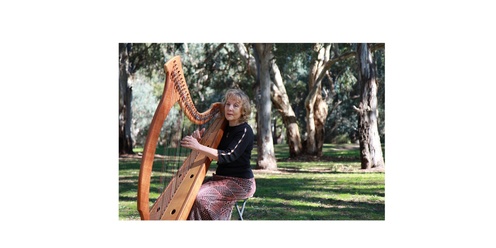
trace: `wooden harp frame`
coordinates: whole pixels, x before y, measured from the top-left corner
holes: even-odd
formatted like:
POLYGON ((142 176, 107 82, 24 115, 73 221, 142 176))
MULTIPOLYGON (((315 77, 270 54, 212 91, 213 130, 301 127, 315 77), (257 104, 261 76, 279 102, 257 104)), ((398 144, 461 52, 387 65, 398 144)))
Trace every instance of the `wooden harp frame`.
POLYGON ((227 121, 224 116, 223 103, 213 103, 210 108, 204 112, 200 113, 197 110, 190 96, 183 72, 180 57, 176 56, 165 63, 164 68, 166 75, 165 84, 163 94, 152 120, 144 147, 138 182, 137 205, 141 220, 186 220, 212 160, 206 156, 195 151, 192 151, 156 201, 150 208, 149 194, 151 177, 157 142, 163 124, 171 108, 178 102, 188 118, 194 123, 200 125, 214 119, 209 127, 204 133, 200 143, 213 148, 217 147, 223 134, 227 121))

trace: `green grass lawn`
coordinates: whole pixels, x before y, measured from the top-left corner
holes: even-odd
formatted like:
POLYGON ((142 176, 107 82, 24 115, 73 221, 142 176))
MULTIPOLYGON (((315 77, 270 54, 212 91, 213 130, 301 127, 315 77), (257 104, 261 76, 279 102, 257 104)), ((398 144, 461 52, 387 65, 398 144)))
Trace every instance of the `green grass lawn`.
MULTIPOLYGON (((286 145, 275 145, 278 170, 272 171, 254 170, 257 186, 257 190, 254 196, 248 201, 243 216, 245 220, 385 220, 385 175, 384 171, 365 172, 360 169, 358 146, 346 145, 325 144, 322 159, 308 158, 288 159, 288 149, 286 145)), ((140 160, 128 158, 119 160, 119 220, 139 220, 139 214, 137 210, 136 197, 140 160)), ((158 182, 161 174, 160 170, 164 163, 164 159, 157 159, 154 165, 154 173, 152 174, 151 199, 158 197, 159 193, 152 190, 160 187, 158 182)), ((210 176, 215 169, 214 161, 207 176, 210 176)), ((237 212, 233 210, 233 219, 237 219, 237 212)), ((252 157, 256 159, 256 149, 252 157)), ((255 159, 251 159, 253 164, 255 159)))

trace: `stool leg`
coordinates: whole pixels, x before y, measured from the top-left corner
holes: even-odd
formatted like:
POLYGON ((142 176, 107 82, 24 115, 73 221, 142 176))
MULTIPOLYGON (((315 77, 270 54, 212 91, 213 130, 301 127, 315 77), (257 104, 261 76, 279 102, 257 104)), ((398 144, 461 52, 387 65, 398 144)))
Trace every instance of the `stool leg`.
POLYGON ((247 199, 246 198, 243 202, 241 210, 238 204, 238 202, 236 202, 236 206, 239 217, 239 220, 243 220, 243 215, 246 203, 247 203, 247 199))
POLYGON ((238 211, 239 220, 243 220, 242 214, 243 214, 244 209, 239 210, 241 209, 240 208, 238 204, 239 203, 236 203, 237 213, 238 211))

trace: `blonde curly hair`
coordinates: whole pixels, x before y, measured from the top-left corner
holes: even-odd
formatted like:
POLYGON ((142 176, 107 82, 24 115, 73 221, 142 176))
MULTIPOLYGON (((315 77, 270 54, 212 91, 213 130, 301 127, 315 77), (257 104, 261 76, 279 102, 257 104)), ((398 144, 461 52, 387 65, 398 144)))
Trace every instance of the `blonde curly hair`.
POLYGON ((227 99, 233 98, 235 100, 240 102, 242 106, 241 109, 241 116, 239 120, 241 124, 242 123, 247 121, 251 114, 251 106, 249 97, 242 90, 238 89, 229 89, 225 94, 225 96, 223 100, 223 103, 225 106, 227 99))

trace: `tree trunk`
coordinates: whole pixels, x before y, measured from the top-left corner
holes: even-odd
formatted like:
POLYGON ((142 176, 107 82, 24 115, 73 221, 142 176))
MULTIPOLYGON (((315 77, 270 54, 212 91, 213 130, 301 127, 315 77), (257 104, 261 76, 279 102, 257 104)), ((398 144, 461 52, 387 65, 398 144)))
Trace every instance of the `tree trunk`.
POLYGON ((322 156, 322 153, 325 135, 325 123, 328 113, 328 106, 325 100, 321 98, 323 97, 319 94, 316 101, 314 110, 315 112, 314 116, 315 118, 315 140, 316 144, 317 156, 322 156))
POLYGON ((384 167, 384 162, 377 122, 378 117, 377 100, 377 96, 378 84, 376 78, 376 67, 372 59, 372 55, 366 43, 362 43, 357 45, 357 53, 359 72, 359 81, 361 84, 361 100, 358 108, 355 107, 358 113, 358 127, 360 148, 361 164, 361 169, 366 169, 384 167))
POLYGON ((322 81, 323 77, 319 77, 324 69, 326 63, 330 57, 330 49, 331 45, 315 44, 314 51, 318 54, 313 65, 310 69, 308 86, 309 84, 309 93, 305 101, 307 128, 306 151, 307 154, 321 156, 322 154, 322 149, 325 135, 325 122, 328 112, 328 107, 326 102, 322 97, 322 81))
MULTIPOLYGON (((288 141, 290 157, 294 157, 302 153, 302 147, 300 133, 296 120, 296 116, 292 108, 288 97, 286 91, 283 80, 278 67, 274 60, 270 63, 271 69, 270 71, 271 75, 271 98, 272 102, 281 115, 286 129, 286 133, 288 141)), ((238 51, 247 65, 248 72, 255 78, 257 78, 256 62, 254 57, 249 55, 244 44, 237 44, 238 51)))
POLYGON ((128 70, 129 60, 126 43, 119 43, 119 95, 120 93, 119 102, 119 154, 133 154, 133 148, 134 142, 132 138, 131 131, 132 112, 131 107, 132 93, 132 89, 129 85, 128 81, 130 77, 128 70))
POLYGON ((301 154, 302 150, 301 137, 300 138, 299 128, 296 121, 297 119, 295 114, 290 104, 288 95, 287 95, 280 71, 277 65, 273 59, 271 65, 272 84, 271 85, 271 96, 272 102, 281 115, 286 129, 286 134, 288 138, 288 142, 290 154, 290 157, 295 157, 300 154, 301 154))
POLYGON ((257 169, 277 170, 277 165, 274 152, 271 128, 271 112, 270 87, 271 83, 270 78, 270 60, 273 57, 271 52, 272 46, 271 44, 255 44, 254 49, 257 56, 257 63, 259 70, 259 76, 260 88, 259 92, 260 98, 257 105, 257 111, 258 115, 257 122, 257 150, 258 154, 257 163, 257 169))

